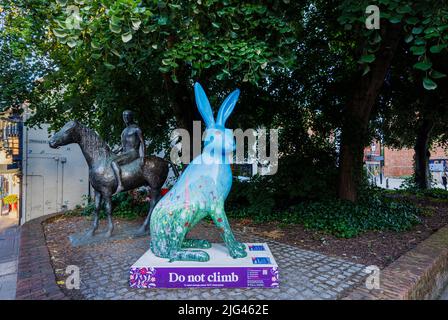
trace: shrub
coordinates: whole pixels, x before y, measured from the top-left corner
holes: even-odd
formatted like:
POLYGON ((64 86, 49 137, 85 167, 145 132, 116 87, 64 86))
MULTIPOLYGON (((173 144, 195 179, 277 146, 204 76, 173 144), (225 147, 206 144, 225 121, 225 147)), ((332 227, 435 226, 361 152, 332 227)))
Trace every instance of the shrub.
POLYGON ((263 207, 267 200, 247 207, 235 207, 228 209, 228 216, 236 218, 251 218, 256 222, 260 222, 277 221, 286 224, 301 224, 307 229, 323 231, 338 237, 349 238, 356 236, 367 231, 378 231, 382 230, 403 231, 408 230, 421 221, 418 216, 420 212, 418 208, 409 202, 399 199, 392 199, 385 196, 382 192, 374 190, 364 190, 358 203, 354 203, 333 198, 329 198, 315 201, 306 201, 293 206, 285 210, 276 210, 265 210, 263 207))
MULTIPOLYGON (((448 191, 440 188, 422 189, 418 188, 414 180, 414 176, 409 176, 411 177, 406 177, 401 185, 401 190, 395 190, 392 193, 409 195, 410 194, 414 195, 418 197, 427 197, 442 200, 448 200, 448 191)), ((436 184, 433 180, 431 184, 434 187, 436 184)))
POLYGON ((411 227, 420 222, 418 215, 419 211, 416 207, 410 204, 397 201, 389 201, 385 199, 375 199, 363 204, 354 204, 348 201, 334 200, 329 200, 321 202, 317 202, 306 205, 301 205, 293 210, 298 222, 303 224, 307 229, 320 230, 332 234, 338 237, 349 238, 356 236, 367 231, 380 231, 384 230, 401 231, 409 230, 411 227))
MULTIPOLYGON (((113 216, 128 219, 133 219, 141 216, 145 216, 149 209, 149 202, 146 201, 146 192, 140 191, 135 191, 131 192, 124 192, 114 195, 112 198, 113 216)), ((94 202, 89 202, 84 208, 81 213, 83 215, 93 215, 94 208, 95 206, 94 202)), ((102 218, 106 217, 105 210, 102 208, 99 215, 101 219, 102 218)))
POLYGON ((448 191, 443 189, 437 188, 431 188, 433 189, 423 190, 419 190, 419 192, 417 192, 417 194, 422 195, 426 197, 430 197, 432 198, 444 200, 448 200, 448 191))
MULTIPOLYGON (((410 175, 412 176, 406 176, 400 186, 400 189, 408 191, 415 192, 421 190, 417 185, 415 181, 415 175, 410 175)), ((436 186, 437 185, 437 181, 435 178, 431 178, 430 183, 430 184, 432 188, 436 186)))

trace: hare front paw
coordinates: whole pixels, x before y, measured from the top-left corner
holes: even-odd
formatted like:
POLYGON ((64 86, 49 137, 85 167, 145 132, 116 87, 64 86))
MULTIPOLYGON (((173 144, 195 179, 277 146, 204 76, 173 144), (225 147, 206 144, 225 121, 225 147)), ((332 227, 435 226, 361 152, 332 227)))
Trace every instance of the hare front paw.
POLYGON ((235 259, 238 258, 243 258, 247 256, 247 253, 245 249, 245 245, 242 243, 238 242, 234 242, 230 247, 229 245, 229 252, 231 257, 235 259))
POLYGON ((245 252, 246 246, 245 244, 240 242, 236 242, 236 244, 239 249, 240 250, 244 250, 245 252))

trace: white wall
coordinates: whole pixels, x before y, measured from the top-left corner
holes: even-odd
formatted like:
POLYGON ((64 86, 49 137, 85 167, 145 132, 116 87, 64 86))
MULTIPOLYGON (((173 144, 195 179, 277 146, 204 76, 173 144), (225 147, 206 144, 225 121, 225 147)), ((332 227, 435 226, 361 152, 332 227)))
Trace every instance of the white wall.
POLYGON ((23 139, 23 157, 22 170, 23 174, 22 183, 22 216, 21 223, 25 222, 38 217, 60 211, 65 205, 68 210, 83 203, 83 195, 88 195, 88 167, 86 162, 78 145, 73 144, 56 149, 50 148, 48 144, 49 137, 48 130, 48 125, 43 125, 42 129, 36 128, 30 129, 24 126, 23 139))

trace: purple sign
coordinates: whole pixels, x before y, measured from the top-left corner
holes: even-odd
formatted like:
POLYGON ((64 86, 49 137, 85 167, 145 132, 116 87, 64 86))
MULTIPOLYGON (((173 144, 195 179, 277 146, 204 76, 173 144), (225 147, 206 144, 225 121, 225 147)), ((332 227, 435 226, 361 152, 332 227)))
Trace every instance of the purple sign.
POLYGON ((130 271, 130 287, 135 288, 237 288, 277 288, 279 284, 278 281, 278 267, 197 267, 193 268, 189 267, 179 267, 175 268, 165 267, 161 268, 145 267, 132 267, 130 271))

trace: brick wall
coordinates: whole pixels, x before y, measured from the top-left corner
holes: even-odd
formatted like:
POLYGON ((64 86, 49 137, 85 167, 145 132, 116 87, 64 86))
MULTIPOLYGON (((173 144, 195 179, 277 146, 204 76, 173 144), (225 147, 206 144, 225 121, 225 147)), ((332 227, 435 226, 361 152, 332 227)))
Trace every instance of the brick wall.
MULTIPOLYGON (((385 148, 384 151, 384 175, 388 177, 394 177, 409 176, 413 174, 414 154, 414 150, 405 148, 401 149, 395 149, 385 148)), ((431 159, 444 159, 448 158, 447 152, 441 147, 436 147, 431 152, 431 159)))

